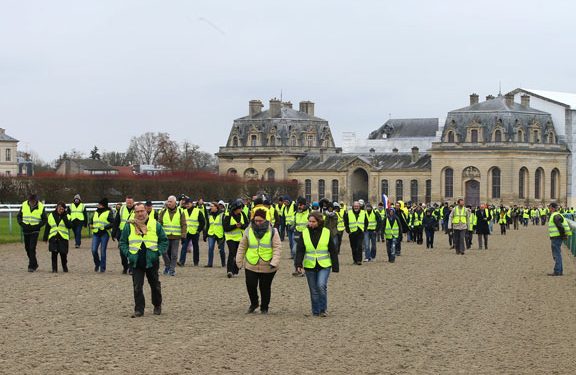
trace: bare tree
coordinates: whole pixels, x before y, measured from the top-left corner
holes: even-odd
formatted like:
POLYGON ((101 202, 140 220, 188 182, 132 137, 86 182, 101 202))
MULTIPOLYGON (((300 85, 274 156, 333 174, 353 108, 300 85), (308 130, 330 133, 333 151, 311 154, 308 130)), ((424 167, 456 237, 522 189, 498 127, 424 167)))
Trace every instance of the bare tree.
POLYGON ((155 134, 151 132, 147 132, 137 137, 132 137, 127 153, 135 155, 135 156, 139 164, 155 164, 158 152, 158 141, 159 135, 155 134))

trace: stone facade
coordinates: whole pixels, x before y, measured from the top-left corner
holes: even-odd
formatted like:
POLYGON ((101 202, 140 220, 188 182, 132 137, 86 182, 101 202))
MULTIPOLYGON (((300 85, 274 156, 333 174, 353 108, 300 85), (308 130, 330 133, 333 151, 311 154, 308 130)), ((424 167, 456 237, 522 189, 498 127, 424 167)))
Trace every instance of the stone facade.
POLYGON ((9 136, 5 133, 5 129, 0 128, 0 175, 14 176, 18 175, 17 145, 19 141, 9 136))

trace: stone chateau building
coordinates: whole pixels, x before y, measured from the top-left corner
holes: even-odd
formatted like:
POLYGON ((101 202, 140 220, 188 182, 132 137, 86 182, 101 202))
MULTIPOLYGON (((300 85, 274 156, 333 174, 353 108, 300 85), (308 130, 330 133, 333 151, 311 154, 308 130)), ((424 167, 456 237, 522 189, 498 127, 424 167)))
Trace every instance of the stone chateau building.
POLYGON ((311 201, 327 198, 332 200, 349 202, 361 198, 375 203, 380 201, 383 192, 393 201, 401 200, 421 203, 453 201, 460 197, 465 198, 467 204, 478 205, 481 201, 499 204, 540 205, 554 201, 572 206, 576 187, 572 182, 572 140, 576 141, 576 135, 572 138, 573 107, 564 96, 554 98, 528 90, 518 89, 504 96, 489 96, 481 103, 477 94, 471 94, 468 106, 448 112, 445 122, 442 126, 437 119, 416 119, 390 120, 372 133, 366 141, 357 142, 348 136, 347 153, 335 146, 328 121, 315 116, 314 103, 307 101, 300 102, 298 110, 293 109, 291 103, 273 99, 269 101, 269 110, 262 110, 264 104, 257 100, 249 101, 249 115, 235 120, 226 145, 217 153, 220 174, 236 175, 249 179, 287 179, 299 181, 301 194, 311 201))
POLYGON ((18 140, 10 136, 5 133, 5 129, 0 128, 0 175, 11 176, 17 176, 19 171, 18 167, 17 152, 17 148, 18 140))

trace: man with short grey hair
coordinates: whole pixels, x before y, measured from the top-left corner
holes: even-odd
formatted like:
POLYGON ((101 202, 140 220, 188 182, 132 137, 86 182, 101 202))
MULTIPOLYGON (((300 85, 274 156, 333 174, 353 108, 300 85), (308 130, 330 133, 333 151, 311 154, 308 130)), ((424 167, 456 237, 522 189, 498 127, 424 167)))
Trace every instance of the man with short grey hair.
POLYGON ((456 253, 459 254, 464 255, 465 247, 465 243, 464 243, 466 231, 468 230, 468 226, 470 219, 470 212, 464 205, 464 199, 458 199, 457 204, 451 212, 449 216, 448 223, 448 228, 453 230, 453 241, 456 253))
POLYGON ((163 208, 158 215, 158 221, 162 226, 168 239, 168 250, 162 255, 165 263, 164 275, 175 276, 175 270, 180 242, 185 240, 187 232, 187 228, 186 219, 181 209, 177 205, 177 200, 175 196, 171 195, 167 199, 164 210, 163 208))

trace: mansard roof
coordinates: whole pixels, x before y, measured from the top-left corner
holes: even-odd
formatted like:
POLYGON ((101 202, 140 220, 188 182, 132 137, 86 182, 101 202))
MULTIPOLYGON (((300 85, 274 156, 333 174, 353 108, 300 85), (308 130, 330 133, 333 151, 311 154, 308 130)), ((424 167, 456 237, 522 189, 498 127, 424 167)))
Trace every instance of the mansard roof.
POLYGON ((420 154, 418 158, 414 162, 412 154, 400 153, 381 153, 379 154, 338 154, 326 156, 315 154, 310 154, 303 157, 293 164, 288 170, 290 172, 316 171, 329 171, 346 170, 349 166, 355 162, 362 164, 374 171, 387 170, 409 169, 414 170, 431 170, 431 158, 429 154, 420 154))
POLYGON ((434 137, 439 128, 439 118, 414 118, 412 119, 390 119, 378 129, 370 133, 368 139, 399 138, 422 137, 434 137))

